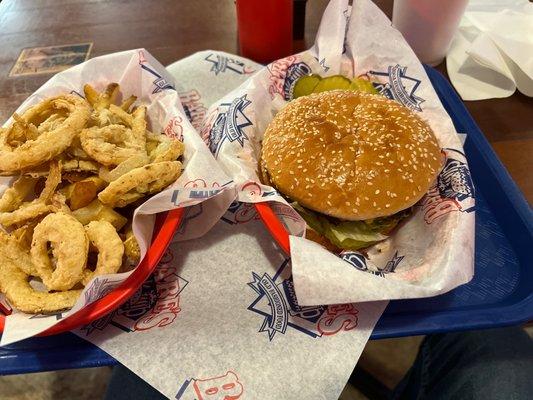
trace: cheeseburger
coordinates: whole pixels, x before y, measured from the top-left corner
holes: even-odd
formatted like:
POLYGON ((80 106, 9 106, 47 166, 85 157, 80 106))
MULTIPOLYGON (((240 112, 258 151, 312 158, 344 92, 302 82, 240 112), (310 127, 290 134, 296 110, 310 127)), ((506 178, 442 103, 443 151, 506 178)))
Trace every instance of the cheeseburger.
POLYGON ((264 134, 260 164, 260 174, 264 182, 274 187, 289 200, 308 225, 307 237, 333 250, 358 250, 384 239, 402 219, 409 215, 411 207, 422 198, 434 181, 441 167, 441 156, 438 141, 428 124, 417 115, 398 103, 379 95, 343 90, 333 90, 300 97, 292 101, 276 115, 264 134))

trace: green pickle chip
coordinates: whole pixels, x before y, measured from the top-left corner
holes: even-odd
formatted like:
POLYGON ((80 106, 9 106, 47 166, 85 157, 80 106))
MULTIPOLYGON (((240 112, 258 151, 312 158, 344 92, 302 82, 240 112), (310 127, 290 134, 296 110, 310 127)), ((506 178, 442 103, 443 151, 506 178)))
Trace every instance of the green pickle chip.
POLYGON ((313 93, 315 88, 322 79, 319 75, 313 74, 314 75, 303 76, 297 80, 293 89, 293 99, 313 93))
POLYGON ((314 89, 312 93, 316 93, 340 89, 350 89, 351 81, 347 78, 343 76, 339 75, 335 75, 329 77, 323 78, 319 82, 314 89))
POLYGON ((378 94, 378 92, 374 87, 371 82, 365 79, 359 78, 354 78, 351 83, 349 88, 350 90, 359 91, 372 94, 378 94))
POLYGON ((351 80, 341 75, 335 75, 330 77, 322 78, 316 74, 304 76, 297 80, 293 90, 293 99, 315 93, 341 89, 346 90, 359 91, 372 94, 377 94, 379 93, 374 87, 371 81, 361 78, 355 78, 351 80))

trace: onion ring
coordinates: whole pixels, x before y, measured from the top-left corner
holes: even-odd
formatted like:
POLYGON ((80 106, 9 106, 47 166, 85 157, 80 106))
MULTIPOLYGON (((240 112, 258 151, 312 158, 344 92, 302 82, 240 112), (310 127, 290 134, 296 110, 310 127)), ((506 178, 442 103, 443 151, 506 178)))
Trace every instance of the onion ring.
POLYGON ((45 185, 38 198, 38 201, 45 202, 43 203, 48 203, 52 197, 58 185, 61 183, 62 175, 61 176, 62 168, 60 162, 52 161, 50 163, 50 167, 48 176, 46 180, 45 185))
POLYGON ((141 106, 137 107, 133 110, 132 114, 127 113, 121 108, 111 103, 109 109, 125 123, 131 128, 131 138, 132 142, 139 146, 144 150, 146 149, 146 106, 141 106))
POLYGON ((131 133, 133 131, 122 125, 115 124, 104 127, 93 127, 85 129, 81 132, 80 137, 81 145, 84 151, 95 160, 106 166, 117 165, 122 162, 133 156, 145 153, 145 148, 133 141, 131 133))
POLYGON ((25 199, 31 192, 34 189, 37 179, 25 176, 21 176, 12 184, 14 185, 10 187, 5 191, 0 199, 0 212, 10 212, 15 210, 23 203, 25 199))
POLYGON ((83 277, 81 282, 86 286, 92 278, 99 275, 116 273, 121 267, 124 250, 124 246, 122 241, 113 226, 108 221, 91 221, 85 228, 89 241, 98 251, 97 263, 94 272, 86 268, 83 273, 83 277))
POLYGON ((49 313, 67 309, 73 307, 81 293, 81 290, 73 290, 51 293, 35 291, 28 282, 29 275, 19 268, 19 263, 5 256, 0 255, 0 291, 4 293, 6 297, 12 305, 20 311, 28 313, 49 313))
POLYGON ((6 141, 5 130, 2 139, 3 144, 0 153, 0 170, 5 171, 16 171, 25 168, 38 165, 49 160, 63 152, 70 144, 79 131, 83 128, 90 116, 90 108, 88 103, 83 99, 73 95, 63 95, 42 101, 28 110, 23 116, 26 121, 37 118, 45 112, 47 108, 57 109, 58 108, 66 108, 70 114, 56 129, 42 133, 37 138, 29 140, 17 147, 12 147, 6 141))
POLYGON ((150 161, 149 157, 145 154, 140 153, 136 155, 129 158, 117 165, 114 169, 110 170, 105 167, 101 167, 99 171, 99 177, 108 183, 117 179, 121 176, 136 168, 141 167, 151 162, 150 161))
POLYGON ((7 257, 16 262, 19 268, 25 273, 29 275, 36 275, 36 270, 28 250, 24 248, 23 244, 25 241, 23 237, 19 238, 13 234, 10 235, 0 231, 0 255, 7 257))
POLYGON ((151 162, 155 163, 165 161, 173 161, 182 155, 184 150, 184 146, 182 142, 176 139, 169 138, 168 136, 162 134, 160 135, 153 135, 152 139, 153 141, 153 137, 158 136, 157 140, 158 144, 153 150, 149 152, 151 162))
POLYGON ((68 290, 81 280, 87 259, 89 242, 83 225, 72 216, 64 213, 48 214, 35 228, 30 251, 37 273, 49 290, 68 290), (56 259, 56 268, 54 269, 48 255, 48 242, 52 247, 52 252, 56 259))
POLYGON ((52 206, 39 201, 34 201, 32 202, 23 204, 21 207, 11 212, 5 213, 0 213, 0 222, 3 226, 7 227, 11 226, 15 224, 20 224, 24 223, 29 220, 36 218, 53 211, 56 209, 52 206))
POLYGON ((101 202, 112 207, 123 207, 148 194, 158 192, 172 183, 180 176, 182 168, 181 162, 177 161, 166 161, 158 163, 151 164, 138 168, 132 170, 126 174, 111 182, 98 196, 101 202))
POLYGON ((50 167, 47 179, 45 185, 38 198, 30 202, 20 204, 18 208, 10 212, 0 212, 0 224, 7 227, 16 224, 24 223, 29 220, 50 212, 55 210, 55 207, 48 204, 51 200, 57 187, 61 181, 61 165, 56 161, 50 162, 50 167))

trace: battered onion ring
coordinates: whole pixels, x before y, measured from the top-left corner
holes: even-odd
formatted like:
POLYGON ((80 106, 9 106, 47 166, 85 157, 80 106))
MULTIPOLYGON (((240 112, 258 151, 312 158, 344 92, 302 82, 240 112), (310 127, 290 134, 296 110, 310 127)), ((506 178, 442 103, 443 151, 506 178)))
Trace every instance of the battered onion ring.
POLYGON ((148 194, 158 192, 175 181, 180 176, 182 168, 181 162, 177 161, 167 161, 158 163, 151 164, 138 168, 134 169, 111 182, 98 196, 101 202, 112 207, 123 207, 148 194))
POLYGON ((173 161, 182 155, 184 150, 184 146, 182 142, 176 139, 173 139, 161 134, 158 139, 159 143, 156 148, 152 150, 149 154, 152 163, 167 161, 173 161))
POLYGON ((25 120, 29 120, 36 119, 49 108, 66 108, 69 112, 68 117, 56 129, 49 131, 43 133, 33 140, 29 140, 20 146, 14 148, 8 145, 3 137, 3 144, 0 154, 0 170, 5 171, 16 171, 25 168, 38 165, 49 160, 58 155, 62 152, 69 146, 76 135, 84 126, 88 120, 90 115, 90 106, 85 100, 74 95, 64 95, 45 100, 28 110, 23 116, 25 120))
POLYGON ((0 199, 0 212, 11 212, 19 207, 34 188, 36 183, 37 179, 25 176, 21 176, 12 184, 14 185, 10 187, 5 191, 0 199))
POLYGON ((140 153, 124 161, 117 165, 114 169, 110 170, 105 167, 101 167, 99 171, 99 177, 106 182, 110 182, 116 180, 121 176, 136 168, 141 167, 145 165, 151 163, 148 155, 140 153))
POLYGON ((24 223, 29 220, 36 218, 53 211, 55 209, 52 205, 48 205, 42 202, 38 201, 32 201, 32 202, 23 204, 21 207, 11 212, 0 213, 0 222, 4 227, 8 227, 16 224, 20 224, 24 223))
POLYGON ((24 223, 29 220, 38 217, 55 210, 54 206, 49 205, 57 187, 61 181, 61 165, 56 161, 51 161, 47 179, 45 185, 38 198, 30 202, 18 204, 20 207, 10 212, 0 212, 0 224, 1 224, 7 227, 16 224, 24 223))
POLYGON ((48 176, 46 180, 45 185, 39 196, 38 200, 47 203, 50 201, 57 187, 61 182, 62 176, 61 174, 62 170, 61 163, 57 161, 50 162, 50 167, 48 176))
POLYGON ((146 107, 142 106, 136 107, 132 113, 132 114, 127 113, 121 108, 111 103, 109 110, 123 120, 124 123, 131 127, 131 138, 132 142, 144 149, 146 148, 146 107))
POLYGON ((112 165, 116 165, 134 156, 145 153, 145 147, 137 143, 132 137, 131 132, 133 131, 122 125, 114 124, 103 127, 92 127, 83 130, 80 135, 81 146, 86 153, 94 159, 102 164, 107 166, 112 165))
POLYGON ((82 283, 86 285, 96 276, 106 274, 112 274, 117 272, 121 266, 124 249, 124 245, 112 224, 106 221, 91 221, 85 228, 90 243, 97 249, 98 253, 96 266, 94 270, 85 269, 83 273, 82 283))
POLYGON ((23 247, 23 243, 25 242, 24 238, 19 238, 12 234, 10 235, 0 231, 0 255, 8 258, 14 261, 23 272, 29 275, 35 275, 36 271, 29 253, 28 249, 23 247))
POLYGON ((49 290, 69 290, 82 279, 87 257, 89 242, 83 225, 72 216, 64 213, 48 214, 35 228, 30 253, 38 275, 49 290), (48 242, 52 247, 52 252, 57 261, 54 269, 48 255, 48 242))
POLYGON ((73 307, 81 293, 81 290, 72 290, 52 293, 40 292, 34 290, 28 282, 29 276, 19 268, 19 263, 7 257, 0 255, 0 291, 3 292, 11 304, 20 311, 28 313, 49 313, 67 309, 73 307))
POLYGON ((40 124, 39 125, 37 129, 39 134, 42 134, 48 131, 51 131, 56 129, 63 124, 67 117, 66 115, 58 114, 60 113, 57 113, 50 115, 47 119, 40 124))

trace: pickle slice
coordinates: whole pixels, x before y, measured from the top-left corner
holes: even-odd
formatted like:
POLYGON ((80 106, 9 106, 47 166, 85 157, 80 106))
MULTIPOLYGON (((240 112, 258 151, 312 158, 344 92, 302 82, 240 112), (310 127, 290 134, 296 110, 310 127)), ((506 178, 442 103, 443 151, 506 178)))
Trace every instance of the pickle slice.
POLYGON ((359 78, 354 78, 351 82, 349 89, 355 91, 359 91, 372 94, 378 94, 378 92, 374 87, 371 82, 365 79, 359 78))
POLYGON ((317 85, 322 79, 319 75, 313 74, 314 75, 303 76, 297 80, 293 89, 293 99, 311 94, 317 85))
POLYGON ((323 78, 316 86, 313 91, 313 93, 317 93, 327 91, 339 89, 350 89, 351 81, 347 78, 343 76, 339 75, 335 75, 329 77, 323 78))

